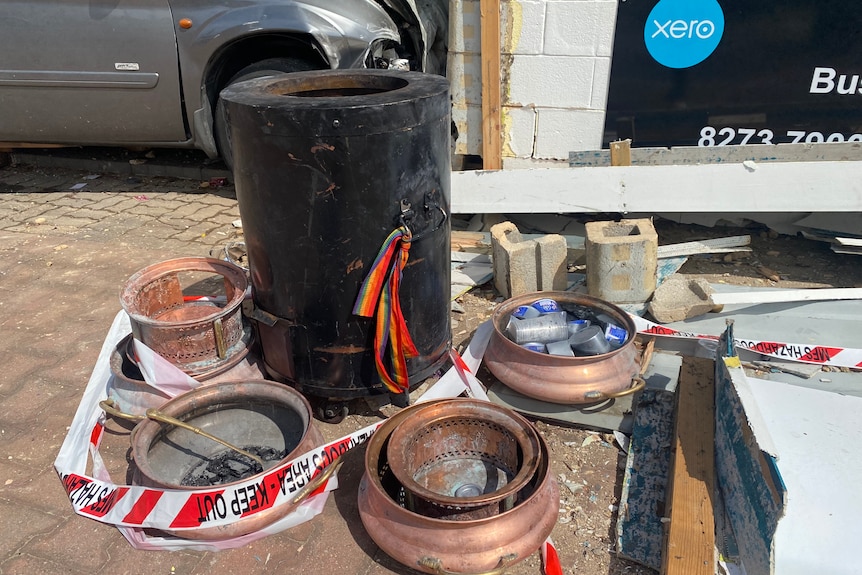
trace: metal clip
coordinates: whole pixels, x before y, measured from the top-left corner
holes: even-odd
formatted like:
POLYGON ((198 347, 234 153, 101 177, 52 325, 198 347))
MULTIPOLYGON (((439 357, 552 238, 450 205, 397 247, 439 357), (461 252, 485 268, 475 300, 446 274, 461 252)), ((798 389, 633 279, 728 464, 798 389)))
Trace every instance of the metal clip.
POLYGON ((219 359, 225 359, 227 356, 227 348, 224 337, 224 332, 222 322, 222 318, 217 318, 214 322, 214 333, 217 352, 219 359))

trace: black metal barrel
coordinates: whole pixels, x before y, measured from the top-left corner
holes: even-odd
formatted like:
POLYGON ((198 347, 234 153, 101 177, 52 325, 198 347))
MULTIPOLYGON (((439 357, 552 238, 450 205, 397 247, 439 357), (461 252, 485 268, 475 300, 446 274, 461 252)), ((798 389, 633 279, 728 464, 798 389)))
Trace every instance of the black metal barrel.
POLYGON ((297 73, 241 82, 223 91, 234 158, 235 185, 249 259, 254 303, 266 368, 271 377, 295 385, 305 396, 335 402, 387 392, 375 370, 373 345, 374 319, 355 317, 351 312, 361 285, 386 237, 404 222, 414 237, 400 290, 401 302, 408 329, 421 355, 407 361, 411 385, 421 382, 445 363, 451 343, 450 317, 450 105, 447 79, 439 76, 398 71, 366 70, 297 73))

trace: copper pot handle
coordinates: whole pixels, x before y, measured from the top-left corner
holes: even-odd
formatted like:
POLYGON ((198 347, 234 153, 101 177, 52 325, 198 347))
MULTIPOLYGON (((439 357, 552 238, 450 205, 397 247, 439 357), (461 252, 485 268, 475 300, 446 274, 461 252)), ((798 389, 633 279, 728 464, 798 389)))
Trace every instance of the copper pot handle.
POLYGON ((625 390, 618 392, 605 392, 597 390, 585 393, 585 398, 592 400, 601 400, 618 398, 633 394, 643 389, 646 385, 646 381, 640 376, 634 376, 632 379, 632 385, 625 390))
MULTIPOLYGON (((447 570, 443 568, 442 563, 439 559, 432 557, 423 557, 418 562, 420 566, 433 570, 439 575, 467 575, 447 570)), ((499 561, 498 566, 491 570, 480 573, 468 575, 502 575, 512 564, 518 555, 513 553, 502 556, 499 561)))

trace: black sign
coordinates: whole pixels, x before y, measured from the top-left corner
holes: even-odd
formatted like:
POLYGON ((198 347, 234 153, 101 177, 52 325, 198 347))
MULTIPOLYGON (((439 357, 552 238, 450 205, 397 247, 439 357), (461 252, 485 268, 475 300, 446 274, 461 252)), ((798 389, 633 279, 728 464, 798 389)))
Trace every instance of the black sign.
POLYGON ((862 141, 862 2, 821 0, 660 0, 624 0, 619 3, 607 109, 605 147, 613 140, 631 138, 633 146, 695 146, 862 141))

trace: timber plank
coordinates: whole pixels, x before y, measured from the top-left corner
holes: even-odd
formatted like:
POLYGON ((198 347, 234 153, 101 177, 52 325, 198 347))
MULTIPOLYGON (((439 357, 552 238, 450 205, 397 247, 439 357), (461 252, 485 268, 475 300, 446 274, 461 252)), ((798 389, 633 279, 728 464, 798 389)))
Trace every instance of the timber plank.
POLYGON ((502 170, 501 103, 501 83, 500 58, 501 51, 500 0, 480 0, 481 71, 482 115, 482 148, 483 170, 502 170))
POLYGON ((715 526, 712 500, 714 484, 714 363, 711 359, 686 357, 682 365, 677 393, 678 399, 674 450, 669 483, 667 537, 662 563, 662 574, 667 575, 713 575, 715 571, 715 526))

